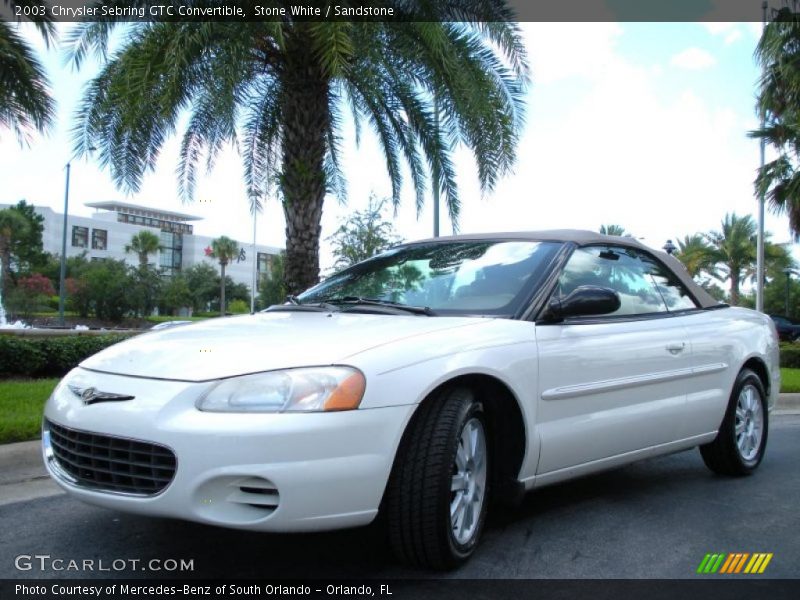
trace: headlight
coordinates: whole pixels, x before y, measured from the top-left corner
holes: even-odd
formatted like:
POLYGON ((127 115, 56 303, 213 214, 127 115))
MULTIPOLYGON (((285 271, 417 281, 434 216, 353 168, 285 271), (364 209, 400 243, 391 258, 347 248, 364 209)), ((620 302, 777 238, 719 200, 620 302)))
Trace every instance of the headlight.
POLYGON ((362 373, 356 369, 348 367, 313 367, 273 371, 223 380, 198 400, 196 406, 201 411, 255 413, 336 411, 357 409, 365 391, 365 379, 362 373))

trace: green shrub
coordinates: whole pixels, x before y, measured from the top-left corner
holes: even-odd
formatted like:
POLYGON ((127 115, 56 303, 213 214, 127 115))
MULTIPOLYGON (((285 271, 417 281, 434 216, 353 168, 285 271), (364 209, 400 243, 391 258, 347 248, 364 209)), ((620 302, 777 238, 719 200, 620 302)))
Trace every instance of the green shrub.
POLYGON ((786 344, 781 344, 780 349, 780 366, 783 368, 800 368, 800 343, 788 343, 786 344))
POLYGON ((81 335, 72 336, 31 338, 8 335, 0 335, 0 377, 16 377, 20 376, 33 377, 55 377, 62 376, 86 358, 130 336, 118 335, 97 336, 81 335))
POLYGON ((239 299, 231 301, 227 308, 227 312, 234 314, 244 314, 250 312, 249 303, 239 299))
POLYGON ((46 359, 38 344, 32 344, 30 340, 10 335, 0 335, 0 376, 4 377, 13 376, 31 376, 38 372, 44 366, 46 359))

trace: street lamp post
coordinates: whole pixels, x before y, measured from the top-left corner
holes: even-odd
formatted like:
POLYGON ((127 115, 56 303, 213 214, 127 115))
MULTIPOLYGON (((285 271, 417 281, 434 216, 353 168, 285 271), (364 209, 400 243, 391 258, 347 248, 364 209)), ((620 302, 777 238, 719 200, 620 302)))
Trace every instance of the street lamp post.
POLYGON ((256 227, 257 211, 253 206, 253 237, 252 254, 253 258, 252 281, 251 294, 250 313, 255 314, 255 301, 257 282, 257 275, 258 255, 256 245, 256 227))
MULTIPOLYGON (((438 174, 438 170, 434 167, 432 175, 433 175, 432 188, 434 219, 433 234, 434 238, 439 238, 440 222, 440 206, 438 174)), ((439 117, 438 98, 434 93, 434 107, 435 129, 435 133, 438 141, 439 131, 439 117)))
POLYGON ((790 293, 790 281, 791 275, 795 273, 794 269, 788 268, 781 269, 785 275, 785 307, 784 314, 788 319, 789 315, 790 293))
MULTIPOLYGON (((764 268, 765 262, 764 245, 765 196, 763 190, 759 193, 758 204, 757 241, 757 263, 756 274, 757 278, 756 287, 756 310, 763 312, 764 308, 764 268)), ((760 170, 763 171, 765 163, 765 139, 763 136, 760 141, 760 170)), ((768 2, 764 0, 762 4, 762 32, 766 27, 768 2)), ((762 131, 765 126, 765 116, 762 114, 761 125, 762 131)))
MULTIPOLYGON (((59 323, 61 327, 65 326, 65 319, 64 315, 65 301, 66 249, 68 221, 69 190, 71 165, 72 159, 65 164, 66 173, 65 182, 64 205, 61 254, 60 259, 59 292, 59 323)), ((88 152, 92 152, 97 149, 93 146, 89 146, 88 152)))
POLYGON ((677 248, 673 243, 671 239, 668 239, 664 246, 662 248, 668 255, 672 255, 677 249, 677 248))
POLYGON ((63 221, 62 242, 60 262, 59 293, 59 323, 61 327, 65 326, 64 308, 65 306, 65 285, 66 263, 66 247, 68 220, 68 208, 70 179, 71 161, 66 164, 66 172, 63 221))

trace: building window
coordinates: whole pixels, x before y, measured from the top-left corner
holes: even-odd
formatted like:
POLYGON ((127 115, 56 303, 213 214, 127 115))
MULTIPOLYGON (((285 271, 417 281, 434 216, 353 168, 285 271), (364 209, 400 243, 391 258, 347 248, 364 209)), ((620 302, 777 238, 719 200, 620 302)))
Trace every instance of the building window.
POLYGON ((272 260, 273 258, 271 254, 259 252, 257 254, 257 271, 259 280, 268 279, 271 277, 272 260))
POLYGON ((88 235, 89 231, 87 227, 73 226, 72 231, 72 246, 75 247, 85 248, 88 247, 88 235))
POLYGON ((181 270, 182 262, 182 235, 179 233, 174 233, 162 230, 160 234, 160 242, 161 246, 160 257, 160 266, 169 276, 181 270))
POLYGON ((107 230, 97 229, 92 229, 92 249, 99 250, 106 250, 108 246, 107 245, 107 230))

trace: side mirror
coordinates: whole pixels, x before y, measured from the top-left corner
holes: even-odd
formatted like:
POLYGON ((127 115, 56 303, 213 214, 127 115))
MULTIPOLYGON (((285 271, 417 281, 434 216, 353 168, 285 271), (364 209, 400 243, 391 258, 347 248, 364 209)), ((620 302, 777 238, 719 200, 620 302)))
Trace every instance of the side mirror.
POLYGON ((621 302, 618 293, 610 288, 586 285, 578 287, 564 298, 552 297, 543 316, 545 322, 557 322, 572 316, 585 316, 602 315, 612 313, 620 308, 621 302))

